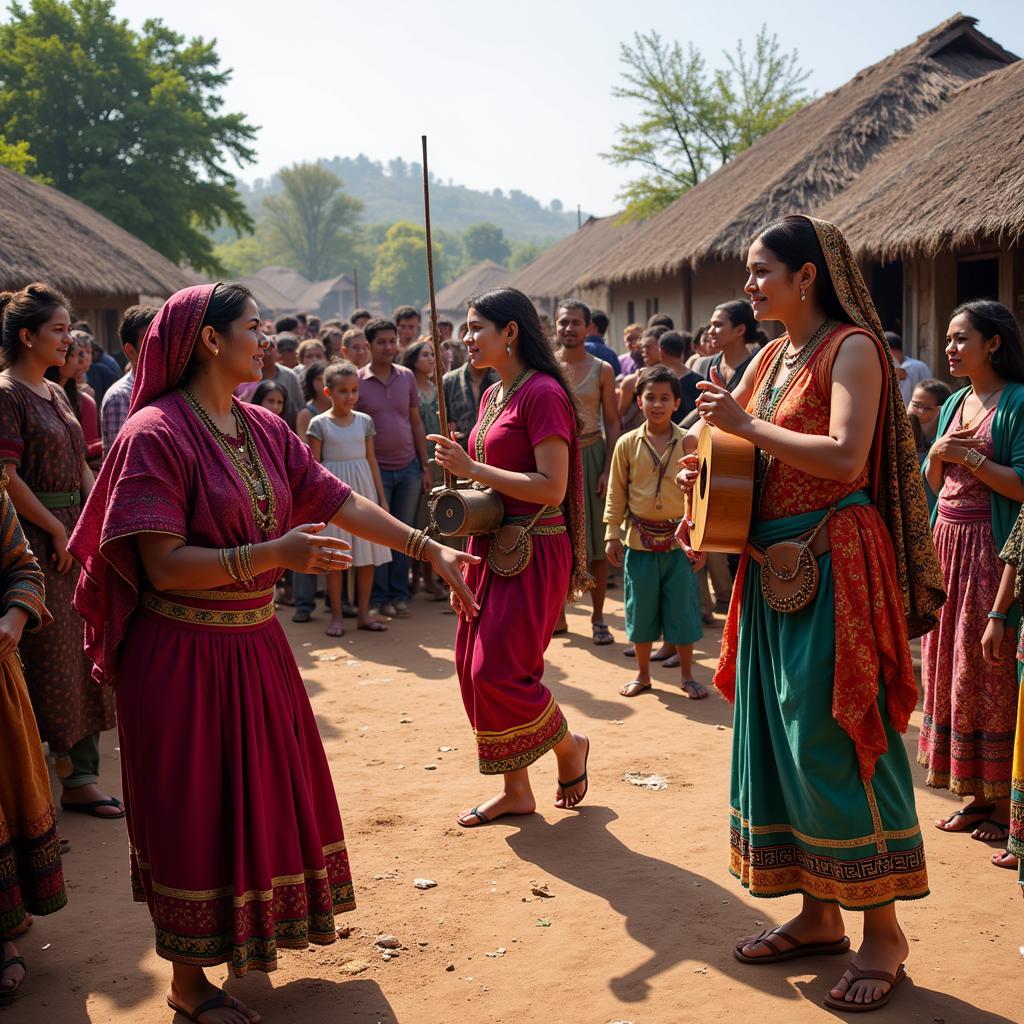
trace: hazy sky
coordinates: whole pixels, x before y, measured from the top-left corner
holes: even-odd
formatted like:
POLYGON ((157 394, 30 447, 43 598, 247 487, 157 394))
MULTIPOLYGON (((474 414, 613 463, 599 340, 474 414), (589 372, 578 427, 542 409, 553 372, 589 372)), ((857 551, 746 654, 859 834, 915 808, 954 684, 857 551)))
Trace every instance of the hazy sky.
MULTIPOLYGON (((181 33, 216 38, 222 63, 235 71, 226 95, 228 109, 244 111, 260 127, 257 164, 240 172, 248 181, 294 161, 364 152, 373 159, 418 159, 421 133, 430 137, 432 171, 474 188, 519 188, 546 203, 555 198, 601 215, 616 210, 615 194, 630 176, 628 169, 612 167, 598 155, 614 141, 616 124, 631 113, 628 104, 609 95, 619 76, 619 46, 637 31, 657 30, 663 37, 698 46, 715 66, 738 39, 752 40, 763 21, 812 73, 808 84, 817 94, 831 90, 956 12, 955 0, 858 0, 848 3, 779 0, 763 5, 735 0, 521 0, 497 3, 490 0, 292 0, 246 5, 205 0, 116 0, 116 11, 138 27, 146 17, 160 17, 181 33)), ((1024 55, 1024 4, 1019 0, 973 0, 964 12, 979 19, 979 29, 1015 53, 1024 55)))

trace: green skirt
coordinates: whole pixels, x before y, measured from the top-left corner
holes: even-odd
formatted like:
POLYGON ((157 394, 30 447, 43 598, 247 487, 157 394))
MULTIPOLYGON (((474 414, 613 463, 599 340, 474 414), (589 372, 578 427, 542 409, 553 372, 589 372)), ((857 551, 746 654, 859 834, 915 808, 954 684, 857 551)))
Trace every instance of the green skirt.
MULTIPOLYGON (((853 739, 833 720, 832 707, 835 649, 834 589, 830 551, 819 557, 820 587, 811 604, 796 613, 777 613, 763 601, 758 563, 748 561, 742 599, 738 642, 731 784, 730 870, 754 896, 773 897, 799 893, 853 910, 872 909, 899 899, 918 899, 928 894, 924 850, 915 804, 910 763, 901 737, 889 724, 882 685, 877 701, 888 736, 888 751, 879 758, 871 781, 861 779, 853 739)), ((750 539, 761 546, 800 535, 815 526, 825 513, 816 511, 753 525, 750 539)), ((870 503, 863 491, 841 501, 839 508, 870 503)))

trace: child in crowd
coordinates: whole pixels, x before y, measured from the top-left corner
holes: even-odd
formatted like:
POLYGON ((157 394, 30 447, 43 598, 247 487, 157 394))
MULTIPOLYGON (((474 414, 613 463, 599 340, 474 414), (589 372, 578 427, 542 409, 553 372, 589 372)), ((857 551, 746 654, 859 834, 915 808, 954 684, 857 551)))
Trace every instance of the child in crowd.
MULTIPOLYGON (((344 361, 329 366, 324 375, 324 394, 331 399, 331 410, 312 417, 307 430, 307 440, 314 458, 319 461, 334 475, 349 485, 357 493, 374 501, 387 511, 382 480, 375 455, 373 438, 376 432, 371 417, 355 410, 359 395, 358 369, 350 362, 344 361)), ((385 631, 388 627, 369 613, 375 567, 392 561, 390 551, 385 547, 351 535, 329 523, 322 532, 348 541, 352 548, 352 565, 356 575, 358 630, 385 631)), ((344 634, 342 600, 342 574, 332 571, 328 576, 328 595, 332 616, 326 634, 337 638, 344 634)))
POLYGON ((249 400, 250 404, 260 406, 269 410, 284 419, 287 399, 287 393, 283 385, 273 380, 263 380, 256 388, 249 400))
POLYGON ((674 646, 678 653, 683 694, 691 699, 705 699, 708 690, 692 678, 692 645, 702 637, 700 604, 695 573, 701 562, 692 563, 676 543, 674 533, 685 512, 685 497, 673 483, 674 469, 683 451, 684 431, 671 420, 680 403, 680 385, 676 373, 663 364, 642 369, 637 379, 637 402, 645 423, 621 436, 613 452, 603 521, 606 525, 606 555, 613 566, 624 565, 626 630, 628 639, 634 644, 637 663, 636 677, 622 687, 618 693, 629 698, 651 688, 650 666, 652 645, 663 635, 666 644, 674 646))
POLYGON ((314 416, 332 409, 332 404, 325 390, 324 375, 328 367, 327 361, 317 361, 308 366, 303 377, 302 387, 305 404, 298 414, 296 420, 296 432, 301 439, 308 444, 307 433, 309 424, 314 416))

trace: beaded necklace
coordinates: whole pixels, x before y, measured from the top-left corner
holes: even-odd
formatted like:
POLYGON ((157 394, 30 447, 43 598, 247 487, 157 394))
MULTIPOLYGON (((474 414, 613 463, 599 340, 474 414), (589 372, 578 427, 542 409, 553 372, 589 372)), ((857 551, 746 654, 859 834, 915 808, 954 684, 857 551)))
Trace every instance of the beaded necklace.
MULTIPOLYGON (((773 420, 776 412, 795 382, 797 377, 823 342, 838 324, 827 317, 824 322, 805 344, 791 356, 787 356, 787 346, 781 346, 773 364, 763 378, 756 400, 754 414, 756 418, 769 422, 773 420), (772 387, 781 366, 786 368, 787 374, 780 386, 772 387)), ((757 481, 760 488, 773 461, 773 456, 761 449, 757 449, 757 481)))
POLYGON ((491 392, 475 440, 475 452, 477 461, 483 463, 485 459, 484 442, 491 427, 505 407, 525 381, 527 375, 530 371, 530 367, 524 367, 500 400, 496 397, 498 389, 497 385, 491 392))
POLYGON ((242 445, 232 444, 235 439, 221 430, 189 389, 181 388, 181 395, 213 437, 217 444, 226 455, 242 481, 249 496, 253 519, 258 530, 266 537, 277 532, 276 502, 274 491, 248 425, 234 401, 232 403, 232 412, 242 445))

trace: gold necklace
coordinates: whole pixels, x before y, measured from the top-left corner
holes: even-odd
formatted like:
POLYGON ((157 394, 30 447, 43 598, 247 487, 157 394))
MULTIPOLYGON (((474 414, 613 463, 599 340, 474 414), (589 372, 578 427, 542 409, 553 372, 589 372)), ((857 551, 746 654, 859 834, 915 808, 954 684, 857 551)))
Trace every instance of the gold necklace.
POLYGON ((481 463, 485 461, 484 443, 488 432, 495 421, 506 406, 525 381, 530 369, 527 365, 518 375, 499 401, 497 397, 498 386, 492 390, 477 432, 475 443, 476 460, 481 463))
POLYGON ((966 404, 967 397, 961 407, 961 429, 972 429, 976 421, 979 417, 983 419, 989 411, 984 404, 1005 389, 1006 385, 1003 385, 982 398, 978 396, 975 388, 971 384, 971 393, 979 398, 980 408, 978 412, 966 423, 963 422, 963 409, 966 404))
POLYGON ((251 509, 255 525, 262 534, 269 536, 277 532, 276 502, 274 490, 259 454, 248 425, 234 401, 232 403, 232 412, 242 444, 238 446, 231 443, 234 439, 220 429, 189 389, 181 388, 181 394, 225 454, 242 481, 249 496, 251 509))

